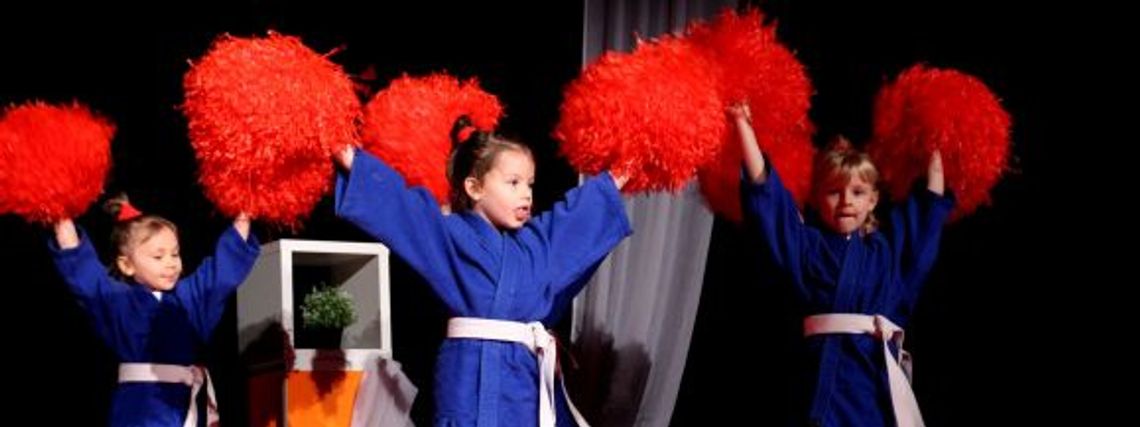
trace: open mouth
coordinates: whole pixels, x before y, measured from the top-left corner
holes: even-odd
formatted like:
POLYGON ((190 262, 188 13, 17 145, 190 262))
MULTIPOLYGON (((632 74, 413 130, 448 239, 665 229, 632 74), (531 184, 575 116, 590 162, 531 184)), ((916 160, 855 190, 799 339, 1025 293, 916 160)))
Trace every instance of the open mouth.
POLYGON ((530 216, 531 210, 529 206, 524 206, 522 207, 515 208, 514 212, 517 220, 522 221, 526 221, 530 216))

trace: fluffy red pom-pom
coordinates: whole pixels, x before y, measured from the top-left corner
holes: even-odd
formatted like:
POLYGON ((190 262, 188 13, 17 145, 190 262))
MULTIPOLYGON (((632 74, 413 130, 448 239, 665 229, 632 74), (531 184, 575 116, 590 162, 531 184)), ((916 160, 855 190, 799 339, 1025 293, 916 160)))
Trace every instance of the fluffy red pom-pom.
POLYGON ((917 65, 905 71, 893 82, 881 89, 875 102, 872 142, 868 146, 868 152, 876 162, 889 191, 896 200, 905 197, 916 179, 925 175, 932 150, 939 149, 942 155, 946 182, 958 200, 953 219, 970 214, 979 206, 989 202, 989 192, 1007 168, 1010 154, 1010 117, 990 90, 978 79, 954 70, 943 70, 917 65))
MULTIPOLYGON (((726 10, 712 23, 697 23, 689 27, 689 36, 712 60, 720 77, 720 89, 726 103, 747 102, 752 112, 751 123, 763 153, 776 169, 801 207, 810 193, 812 164, 815 150, 810 140, 815 129, 808 116, 812 86, 803 66, 790 51, 777 40, 775 25, 763 26, 763 15, 755 8, 741 15, 726 10)), ((741 157, 740 143, 735 131, 728 131, 724 144, 728 145, 717 158, 700 172, 701 190, 713 211, 735 221, 740 220, 739 188, 741 157)))
POLYGON ((451 147, 451 130, 457 119, 464 114, 470 118, 474 127, 486 132, 494 130, 502 114, 502 107, 497 98, 481 89, 474 78, 463 83, 445 73, 416 78, 404 76, 395 80, 385 89, 377 93, 366 107, 362 134, 365 149, 376 155, 401 174, 410 186, 426 186, 440 204, 448 204, 449 188, 446 173, 451 147))
POLYGON ((723 11, 713 23, 698 22, 688 27, 688 38, 706 54, 711 57, 719 75, 720 90, 727 103, 749 101, 753 109, 753 121, 758 124, 771 123, 780 127, 787 127, 804 121, 810 105, 812 86, 803 66, 789 49, 777 40, 775 25, 763 25, 763 15, 758 9, 750 9, 742 15, 729 10, 723 11))
MULTIPOLYGON (((741 222, 742 212, 740 202, 740 184, 743 158, 739 141, 734 138, 709 166, 701 169, 699 173, 700 189, 711 210, 734 222, 741 222)), ((810 131, 804 131, 798 135, 790 135, 777 143, 773 141, 764 144, 764 155, 770 167, 778 171, 780 178, 802 209, 811 192, 813 163, 817 151, 812 144, 810 131)))
POLYGON ((338 147, 357 143, 356 127, 362 113, 351 82, 340 66, 304 46, 298 38, 271 33, 268 37, 248 39, 224 36, 216 41, 209 52, 194 65, 184 78, 186 97, 183 109, 189 120, 190 136, 199 164, 200 179, 206 194, 225 215, 232 216, 244 211, 260 221, 296 228, 331 187, 332 163, 328 156, 338 147))
POLYGON ((67 106, 53 106, 40 103, 31 103, 7 110, 0 119, 0 213, 14 213, 31 222, 46 224, 81 215, 101 193, 110 162, 110 145, 115 129, 110 121, 96 115, 78 103, 67 106))
POLYGON ((653 42, 642 42, 632 54, 609 52, 589 67, 565 90, 565 99, 561 107, 561 119, 553 136, 561 142, 561 151, 575 168, 583 173, 594 174, 607 169, 630 178, 622 190, 629 193, 648 190, 677 190, 694 177, 697 169, 713 159, 720 147, 726 128, 723 104, 717 92, 716 77, 706 59, 684 39, 665 37, 653 42))

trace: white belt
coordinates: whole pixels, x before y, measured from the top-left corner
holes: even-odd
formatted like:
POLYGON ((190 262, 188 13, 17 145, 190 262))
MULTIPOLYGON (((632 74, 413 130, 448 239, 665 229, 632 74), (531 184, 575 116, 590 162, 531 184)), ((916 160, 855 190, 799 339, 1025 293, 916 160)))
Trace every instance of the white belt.
POLYGON ((119 382, 144 382, 177 383, 184 384, 191 387, 189 408, 183 427, 197 427, 198 408, 196 404, 196 397, 205 382, 208 397, 207 406, 207 426, 215 426, 218 422, 217 402, 212 382, 209 378, 208 371, 201 366, 187 366, 163 364, 131 363, 121 363, 119 367, 119 382))
POLYGON ((889 382, 893 410, 898 427, 923 427, 924 425, 915 396, 910 386, 909 373, 910 362, 908 354, 902 350, 904 330, 882 315, 844 314, 821 314, 806 317, 803 323, 805 336, 821 334, 870 334, 882 341, 889 382), (894 342, 899 350, 898 361, 892 356, 888 346, 888 342, 894 342))
MULTIPOLYGON (((555 427, 555 375, 557 362, 556 341, 540 322, 523 323, 503 320, 458 317, 448 320, 448 338, 465 338, 503 341, 519 343, 524 345, 537 356, 540 367, 539 390, 539 427, 555 427)), ((589 425, 574 406, 566 392, 564 383, 559 381, 571 412, 580 427, 588 427, 589 425)))

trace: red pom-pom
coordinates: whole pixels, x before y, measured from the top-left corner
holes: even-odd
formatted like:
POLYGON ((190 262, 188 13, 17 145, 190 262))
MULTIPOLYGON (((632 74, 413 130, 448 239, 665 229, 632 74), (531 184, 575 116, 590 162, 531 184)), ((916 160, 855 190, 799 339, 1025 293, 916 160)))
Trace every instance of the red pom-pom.
POLYGON ((868 146, 868 152, 875 161, 892 196, 897 200, 905 197, 916 179, 925 175, 933 149, 941 150, 947 186, 957 198, 957 207, 952 217, 957 218, 971 213, 979 206, 989 202, 989 192, 1007 168, 1010 154, 1010 117, 990 90, 978 79, 954 70, 943 70, 917 65, 900 74, 896 81, 885 86, 879 93, 875 102, 872 142, 868 146))
MULTIPOLYGON (((720 77, 720 90, 727 103, 747 102, 752 112, 751 122, 764 155, 776 169, 798 203, 802 206, 810 192, 812 163, 815 151, 810 140, 815 129, 808 116, 812 86, 803 66, 788 49, 777 40, 775 25, 763 26, 763 15, 755 8, 741 15, 726 10, 712 23, 696 23, 689 28, 689 36, 712 60, 720 77)), ((717 158, 700 172, 701 190, 713 211, 735 221, 740 220, 739 187, 741 159, 740 143, 735 131, 729 131, 724 143, 728 145, 717 158)))
MULTIPOLYGON (((740 201, 740 184, 743 158, 740 143, 734 136, 732 140, 709 166, 701 169, 699 173, 700 189, 711 210, 734 222, 741 222, 742 216, 740 201)), ((764 154, 769 166, 777 170, 781 180, 799 206, 803 207, 811 193, 813 162, 817 151, 812 143, 810 130, 796 135, 790 135, 779 142, 771 141, 764 145, 764 154)))
POLYGON ((782 128, 805 121, 810 104, 812 86, 803 66, 789 49, 777 40, 775 25, 763 25, 764 16, 758 9, 750 9, 742 15, 729 10, 723 11, 713 23, 697 22, 688 28, 688 38, 712 59, 718 73, 721 93, 728 104, 749 100, 753 109, 755 124, 771 123, 782 128))
POLYGON ((110 162, 110 143, 116 127, 108 120, 98 116, 77 103, 69 106, 53 106, 40 103, 32 103, 8 109, 0 120, 0 213, 14 213, 31 222, 46 224, 81 215, 101 193, 110 162))
POLYGON ((610 52, 588 67, 565 91, 565 99, 561 107, 561 119, 553 136, 561 142, 561 151, 576 169, 587 174, 595 174, 607 169, 630 178, 622 191, 631 192, 650 190, 677 190, 693 177, 697 169, 712 160, 719 149, 727 128, 722 102, 717 92, 716 77, 706 59, 685 40, 666 36, 658 41, 641 43, 633 54, 610 52))
MULTIPOLYGON (((362 134, 365 149, 376 155, 401 174, 409 185, 426 187, 441 205, 448 203, 449 189, 446 171, 452 144, 450 134, 456 120, 464 114, 470 118, 474 127, 488 133, 496 127, 502 114, 502 107, 497 98, 481 89, 474 78, 463 83, 445 73, 416 78, 404 76, 395 80, 385 89, 377 93, 366 107, 362 134)), ((459 134, 464 139, 473 129, 459 134)))
POLYGON ((332 165, 329 156, 336 148, 357 143, 356 126, 361 114, 352 83, 341 67, 309 49, 297 38, 271 33, 268 37, 248 39, 225 36, 216 41, 208 54, 195 64, 183 79, 186 96, 184 111, 189 119, 190 136, 200 167, 200 179, 206 194, 225 215, 232 216, 245 212, 259 220, 296 228, 331 187, 332 165))

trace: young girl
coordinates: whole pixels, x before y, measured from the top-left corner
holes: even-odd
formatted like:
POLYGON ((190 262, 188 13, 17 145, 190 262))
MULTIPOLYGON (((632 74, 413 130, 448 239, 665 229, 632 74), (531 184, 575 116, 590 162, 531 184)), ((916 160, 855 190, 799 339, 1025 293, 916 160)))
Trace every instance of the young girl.
POLYGON ((552 210, 531 218, 535 166, 529 150, 521 144, 476 131, 454 150, 448 172, 452 190, 451 215, 443 215, 429 192, 421 188, 407 189, 401 176, 372 155, 348 148, 336 156, 344 171, 337 179, 335 211, 393 250, 423 276, 454 317, 449 321, 448 336, 440 348, 435 378, 436 426, 535 426, 574 425, 561 390, 554 387, 555 357, 554 343, 546 328, 586 283, 600 262, 630 231, 619 189, 625 180, 603 173, 571 191, 552 210))
POLYGON ((176 226, 169 221, 154 215, 142 215, 123 198, 110 200, 107 206, 117 220, 112 233, 112 242, 119 252, 112 265, 113 275, 101 264, 86 234, 79 232, 71 219, 55 224, 55 241, 49 243, 57 268, 82 306, 91 316, 97 332, 120 358, 119 384, 113 396, 110 426, 183 426, 214 425, 217 418, 212 387, 208 384, 209 400, 208 415, 199 422, 198 408, 191 404, 207 377, 204 369, 194 364, 225 310, 225 302, 250 271, 259 253, 257 239, 249 235, 250 220, 241 214, 218 241, 214 257, 205 259, 193 275, 180 279, 182 268, 176 226))
POLYGON ((854 151, 844 139, 834 143, 820 155, 814 170, 812 202, 824 229, 805 224, 789 192, 785 189, 776 171, 764 161, 750 123, 746 106, 730 108, 743 144, 747 182, 742 185, 742 203, 748 219, 754 222, 767 253, 788 276, 806 317, 804 321, 806 341, 817 370, 811 374, 809 424, 816 425, 871 426, 922 426, 922 420, 905 372, 900 365, 907 365, 901 348, 903 331, 925 277, 935 261, 942 226, 953 206, 953 198, 946 196, 940 155, 936 150, 930 158, 926 185, 891 212, 887 229, 879 231, 873 211, 878 201, 878 172, 865 154, 854 151))

